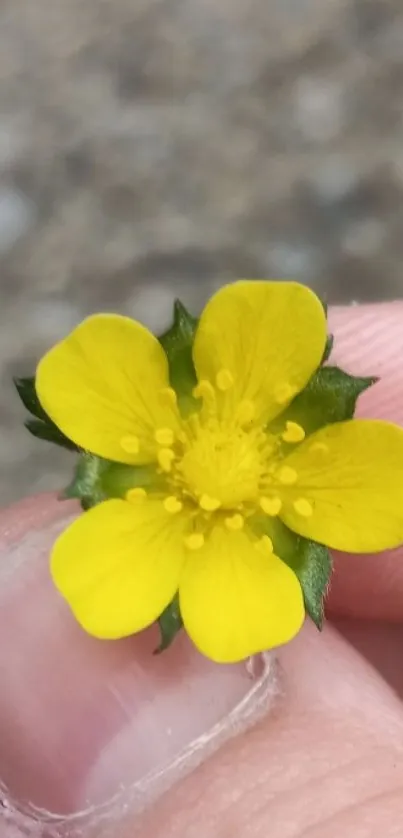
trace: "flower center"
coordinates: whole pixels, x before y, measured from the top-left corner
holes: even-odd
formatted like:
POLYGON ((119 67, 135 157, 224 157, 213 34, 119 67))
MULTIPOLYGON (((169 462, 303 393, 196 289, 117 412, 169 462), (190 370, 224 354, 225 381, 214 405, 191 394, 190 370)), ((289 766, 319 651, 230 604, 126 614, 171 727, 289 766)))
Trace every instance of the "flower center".
MULTIPOLYGON (((166 488, 163 492, 162 501, 166 511, 174 515, 184 510, 189 513, 189 531, 185 538, 186 546, 192 550, 200 549, 212 525, 221 524, 230 530, 241 530, 246 520, 260 510, 269 516, 277 516, 282 508, 284 491, 297 488, 298 474, 282 460, 289 446, 300 443, 306 437, 303 428, 295 422, 287 422, 281 433, 272 434, 254 422, 255 412, 253 403, 246 400, 235 405, 231 397, 233 382, 230 372, 222 369, 217 376, 215 389, 209 381, 200 381, 193 395, 202 401, 200 410, 181 422, 180 430, 174 432, 168 428, 158 428, 155 432, 155 440, 158 445, 158 467, 166 488)), ((297 495, 294 504, 302 515, 311 515, 310 501, 297 495)), ((140 490, 133 489, 128 494, 129 500, 138 500, 140 490)))
POLYGON ((217 420, 211 419, 205 427, 201 422, 192 422, 193 426, 184 447, 183 455, 177 467, 177 475, 189 494, 198 502, 206 494, 216 499, 220 506, 229 509, 248 501, 253 501, 258 498, 260 481, 263 471, 262 452, 257 443, 256 434, 246 432, 241 428, 228 428, 217 420))
MULTIPOLYGON (((175 441, 166 429, 157 429, 155 436, 156 441, 161 444, 158 457, 161 468, 165 473, 174 497, 194 504, 206 512, 213 513, 219 509, 240 512, 245 504, 258 504, 268 467, 276 448, 276 438, 271 438, 260 428, 253 424, 256 409, 251 401, 244 401, 233 406, 233 379, 229 370, 223 369, 217 374, 215 387, 208 381, 201 381, 194 390, 194 397, 200 400, 200 410, 182 422, 181 431, 175 441)), ((174 502, 168 501, 173 510, 174 502)), ((239 524, 239 514, 235 521, 239 524)))

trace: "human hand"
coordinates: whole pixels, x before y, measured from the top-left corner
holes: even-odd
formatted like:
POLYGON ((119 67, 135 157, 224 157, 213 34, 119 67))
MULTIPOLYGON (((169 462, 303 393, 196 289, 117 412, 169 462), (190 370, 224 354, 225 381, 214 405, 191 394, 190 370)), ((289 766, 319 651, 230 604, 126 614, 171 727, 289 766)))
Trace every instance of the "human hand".
MULTIPOLYGON (((155 631, 119 642, 100 642, 84 635, 51 585, 46 558, 53 539, 76 507, 48 496, 26 501, 0 513, 0 734, 1 738, 0 775, 25 814, 16 816, 7 797, 0 814, 0 838, 71 836, 129 838, 345 838, 401 837, 403 818, 403 711, 399 695, 403 695, 402 645, 403 641, 403 550, 381 556, 337 556, 328 606, 329 624, 322 635, 309 623, 292 643, 278 651, 279 664, 253 682, 243 666, 220 667, 205 660, 182 637, 159 659, 150 654, 156 643, 155 631), (92 803, 99 806, 82 819, 74 817, 54 822, 43 813, 26 815, 27 800, 47 810, 74 813, 92 803), (185 769, 201 759, 201 763, 189 776, 179 778, 179 765, 172 766, 174 756, 185 749, 185 769), (164 763, 171 763, 165 773, 146 784, 143 777, 157 772, 164 763), (256 723, 233 738, 234 727, 246 728, 251 720, 256 723), (144 813, 138 813, 147 798, 154 800, 144 813), (221 749, 204 760, 219 742, 221 749), (267 712, 260 718, 263 696, 267 712), (172 786, 164 796, 159 796, 166 785, 172 786), (120 791, 113 804, 106 802, 120 791)), ((362 396, 358 414, 403 423, 403 303, 332 310, 329 324, 337 340, 331 361, 358 375, 378 375, 382 380, 362 396)))

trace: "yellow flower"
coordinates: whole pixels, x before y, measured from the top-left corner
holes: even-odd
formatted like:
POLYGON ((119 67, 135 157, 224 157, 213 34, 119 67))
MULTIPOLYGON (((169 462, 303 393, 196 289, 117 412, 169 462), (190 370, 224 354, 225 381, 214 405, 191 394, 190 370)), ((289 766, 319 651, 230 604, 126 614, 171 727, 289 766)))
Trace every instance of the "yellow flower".
POLYGON ((305 387, 322 360, 326 339, 326 318, 320 301, 310 290, 298 284, 243 281, 224 287, 208 303, 199 322, 193 347, 193 361, 197 376, 193 412, 184 412, 170 383, 167 358, 158 340, 139 323, 118 315, 96 315, 87 319, 42 359, 37 370, 36 386, 39 399, 52 420, 77 445, 111 461, 148 467, 147 489, 135 483, 124 499, 108 499, 82 515, 59 538, 52 553, 52 577, 82 626, 95 637, 114 638, 136 633, 155 621, 178 592, 184 626, 198 648, 216 661, 231 662, 288 641, 299 631, 304 618, 303 595, 296 575, 277 553, 276 529, 283 524, 297 534, 337 549, 355 552, 378 551, 403 542, 403 431, 387 422, 354 420, 328 425, 309 435, 300 422, 280 419, 290 402, 305 387))

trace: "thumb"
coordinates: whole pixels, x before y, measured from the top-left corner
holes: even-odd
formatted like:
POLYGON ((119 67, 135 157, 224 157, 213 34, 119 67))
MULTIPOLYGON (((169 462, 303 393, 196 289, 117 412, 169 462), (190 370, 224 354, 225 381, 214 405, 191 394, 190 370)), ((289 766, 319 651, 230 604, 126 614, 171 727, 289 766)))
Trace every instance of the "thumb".
POLYGON ((123 838, 135 835, 146 838, 203 838, 207 835, 240 838, 355 838, 390 838, 400 836, 403 813, 401 786, 403 773, 402 734, 403 717, 400 703, 375 672, 329 627, 322 637, 308 623, 296 640, 280 652, 281 669, 279 675, 282 693, 271 712, 251 731, 225 745, 221 751, 179 785, 138 822, 137 831, 133 832, 133 822, 129 817, 121 834, 123 838))
POLYGON ((403 797, 396 787, 403 772, 402 742, 403 722, 400 702, 381 677, 330 628, 321 636, 309 626, 293 644, 279 651, 281 668, 276 672, 272 662, 255 662, 254 678, 243 666, 217 666, 204 659, 183 638, 159 659, 151 654, 157 638, 150 635, 109 643, 90 638, 81 631, 48 579, 48 552, 54 537, 76 511, 73 506, 46 498, 27 501, 0 515, 0 634, 1 689, 0 694, 0 774, 4 791, 0 820, 0 834, 8 838, 29 835, 40 838, 199 838, 230 835, 236 838, 295 838, 356 838, 362 819, 370 818, 373 826, 361 834, 367 838, 388 837, 403 818, 403 797), (252 731, 245 729, 260 719, 252 731), (224 747, 212 757, 218 744, 224 747))

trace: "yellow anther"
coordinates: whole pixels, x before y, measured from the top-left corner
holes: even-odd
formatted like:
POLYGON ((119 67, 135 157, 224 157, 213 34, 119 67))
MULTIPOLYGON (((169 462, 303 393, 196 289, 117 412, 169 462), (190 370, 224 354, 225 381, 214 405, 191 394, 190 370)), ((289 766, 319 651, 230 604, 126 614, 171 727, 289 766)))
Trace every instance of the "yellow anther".
POLYGON ((243 400, 239 405, 237 411, 237 419, 240 425, 249 424, 255 418, 256 412, 255 406, 253 402, 249 400, 243 400))
POLYGON ((174 389, 170 387, 165 387, 160 392, 160 396, 162 403, 168 406, 176 407, 177 403, 177 395, 174 389))
POLYGON ((133 435, 128 435, 121 438, 120 443, 122 449, 128 453, 137 454, 139 451, 140 446, 138 437, 133 435))
POLYGON ((291 400, 296 394, 297 390, 291 385, 287 383, 278 386, 275 391, 274 396, 276 403, 280 405, 283 405, 291 401, 291 400))
POLYGON ((286 430, 282 434, 282 438, 285 442, 292 443, 297 443, 303 441, 305 437, 305 431, 302 426, 295 422, 287 421, 286 424, 286 430))
POLYGON ((175 454, 171 449, 167 448, 163 448, 158 451, 157 459, 160 466, 162 470, 166 472, 170 472, 172 468, 172 464, 175 459, 175 454))
POLYGON ((126 499, 131 502, 136 502, 146 499, 147 493, 145 489, 141 487, 134 487, 127 491, 126 495, 126 499))
POLYGON ((166 446, 171 446, 174 441, 174 435, 173 431, 169 428, 161 428, 156 430, 155 435, 155 439, 158 444, 166 446))
POLYGON ((313 507, 311 503, 307 499, 303 498, 298 498, 300 499, 295 500, 293 504, 295 511, 301 516, 307 518, 313 516, 313 507))
POLYGON ((207 380, 203 380, 198 383, 198 385, 193 389, 192 393, 195 398, 200 398, 210 402, 215 401, 216 395, 213 387, 211 383, 207 380))
POLYGON ((324 443, 320 442, 316 442, 311 445, 309 449, 310 453, 315 454, 315 453, 320 454, 325 454, 329 452, 329 450, 328 446, 324 443))
POLYGON ((234 380, 230 370, 226 369, 221 369, 216 376, 216 385, 219 390, 224 392, 228 390, 233 386, 234 380))
POLYGON ((298 477, 297 473, 294 469, 290 467, 285 465, 279 471, 277 475, 279 480, 283 485, 290 486, 296 483, 298 477))
POLYGON ((280 498, 275 496, 270 498, 268 497, 262 497, 259 502, 262 509, 266 514, 272 517, 276 516, 280 513, 282 506, 282 502, 280 498))
POLYGON ((201 548, 204 543, 204 538, 203 534, 199 533, 193 533, 185 538, 184 541, 185 545, 191 550, 197 550, 201 548))
POLYGON ((205 511, 212 512, 216 510, 220 507, 221 503, 218 499, 211 497, 207 494, 203 494, 199 500, 199 506, 205 511))
POLYGON ((183 507, 183 503, 176 497, 172 495, 165 498, 163 504, 165 509, 168 513, 175 514, 181 511, 183 507))
POLYGON ((258 546, 261 547, 264 551, 264 552, 270 555, 272 554, 274 549, 272 540, 268 535, 264 535, 259 539, 258 546))
POLYGON ((240 513, 236 513, 233 515, 225 518, 225 525, 228 529, 233 531, 237 531, 242 529, 244 525, 244 518, 240 513))

